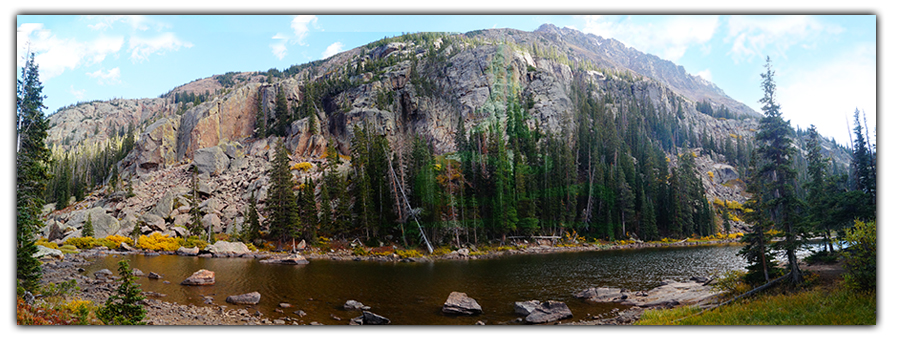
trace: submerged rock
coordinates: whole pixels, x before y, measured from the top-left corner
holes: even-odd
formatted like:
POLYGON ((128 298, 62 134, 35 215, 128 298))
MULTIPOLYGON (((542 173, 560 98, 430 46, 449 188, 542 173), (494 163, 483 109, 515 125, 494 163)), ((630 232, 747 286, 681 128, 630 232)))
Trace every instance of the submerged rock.
POLYGON ((575 298, 585 299, 591 302, 614 302, 628 298, 628 295, 624 289, 619 288, 599 287, 589 288, 574 294, 575 298))
POLYGON ((180 283, 183 285, 196 286, 203 285, 211 285, 215 283, 215 273, 212 271, 201 269, 190 276, 180 283))
POLYGON ((442 308, 442 312, 452 314, 469 315, 473 315, 482 313, 482 308, 475 299, 468 297, 467 294, 459 292, 451 292, 444 304, 442 308))

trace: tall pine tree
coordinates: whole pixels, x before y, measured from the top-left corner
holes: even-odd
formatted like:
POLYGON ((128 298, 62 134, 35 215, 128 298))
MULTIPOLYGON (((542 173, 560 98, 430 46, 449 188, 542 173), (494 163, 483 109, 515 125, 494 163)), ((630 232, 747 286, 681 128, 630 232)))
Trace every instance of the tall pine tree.
POLYGON ((797 226, 800 220, 799 212, 799 201, 794 191, 797 173, 793 167, 793 158, 796 152, 791 139, 792 130, 789 123, 782 118, 780 107, 775 98, 776 86, 771 62, 768 57, 765 65, 766 71, 761 76, 764 96, 761 100, 763 115, 755 138, 757 145, 757 163, 751 179, 758 184, 758 190, 752 194, 760 204, 760 209, 769 216, 774 230, 778 231, 783 240, 777 243, 777 247, 785 252, 788 260, 791 283, 798 284, 802 281, 796 253, 801 243, 797 236, 797 226))
POLYGON ((33 291, 37 289, 41 276, 40 262, 32 256, 38 250, 35 245, 36 235, 42 224, 40 214, 44 204, 43 194, 50 179, 48 164, 50 160, 50 151, 45 145, 49 123, 43 112, 43 87, 39 79, 39 71, 34 59, 34 54, 30 54, 22 70, 21 77, 16 84, 16 127, 17 131, 16 160, 16 278, 26 290, 33 291))
POLYGON ((279 249, 288 240, 298 237, 298 219, 297 200, 293 190, 293 179, 290 167, 290 160, 288 152, 283 143, 279 142, 276 148, 276 155, 268 172, 270 183, 266 208, 268 212, 269 226, 269 235, 271 239, 277 240, 279 249))

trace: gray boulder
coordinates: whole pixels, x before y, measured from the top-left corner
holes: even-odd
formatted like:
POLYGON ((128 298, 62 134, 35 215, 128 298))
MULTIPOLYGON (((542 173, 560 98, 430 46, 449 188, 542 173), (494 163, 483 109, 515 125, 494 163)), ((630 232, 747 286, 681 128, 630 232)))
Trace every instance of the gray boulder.
POLYGON ((343 306, 344 310, 368 310, 372 307, 366 306, 360 302, 353 300, 347 300, 343 306))
POLYGON ((212 147, 199 149, 194 152, 194 160, 193 164, 198 170, 200 174, 216 175, 224 172, 228 168, 230 160, 220 147, 216 146, 212 147))
POLYGON ((175 195, 171 190, 166 193, 148 213, 157 216, 161 218, 167 218, 173 210, 173 206, 175 195))
POLYGON ((199 253, 200 249, 196 247, 191 248, 187 248, 182 246, 177 249, 176 252, 177 255, 186 256, 197 256, 199 253))
POLYGON ((471 315, 479 314, 483 312, 481 307, 475 299, 468 297, 465 293, 457 292, 451 292, 444 304, 442 308, 442 312, 450 314, 471 315))
POLYGON ((206 246, 204 250, 214 255, 224 255, 239 256, 245 254, 251 253, 251 252, 244 243, 236 242, 219 241, 211 245, 206 246))
POLYGON ((140 220, 144 222, 144 224, 152 230, 158 231, 162 232, 167 230, 166 224, 164 219, 156 214, 148 213, 141 216, 140 220))
POLYGON ((569 318, 574 317, 571 311, 564 302, 550 300, 542 303, 529 314, 525 319, 526 322, 534 324, 547 323, 569 318))
POLYGON ((225 302, 238 305, 254 305, 259 303, 261 297, 260 293, 256 292, 247 293, 233 296, 228 296, 225 302))
POLYGON ((108 269, 104 269, 97 271, 93 275, 98 279, 105 279, 113 275, 113 273, 108 269))
POLYGON ((383 316, 369 312, 364 310, 362 315, 351 319, 350 324, 355 325, 388 325, 392 322, 389 319, 383 316))
POLYGON ((537 300, 531 300, 529 301, 519 302, 515 302, 514 307, 515 313, 520 315, 527 316, 529 315, 541 305, 541 302, 537 300))
POLYGON ((628 298, 626 290, 620 288, 598 287, 593 288, 589 288, 574 294, 575 298, 585 299, 592 302, 613 302, 622 300, 628 298))
POLYGON ((59 249, 54 249, 39 245, 35 245, 37 246, 37 252, 31 256, 35 258, 39 258, 47 256, 60 259, 64 258, 64 254, 59 249))

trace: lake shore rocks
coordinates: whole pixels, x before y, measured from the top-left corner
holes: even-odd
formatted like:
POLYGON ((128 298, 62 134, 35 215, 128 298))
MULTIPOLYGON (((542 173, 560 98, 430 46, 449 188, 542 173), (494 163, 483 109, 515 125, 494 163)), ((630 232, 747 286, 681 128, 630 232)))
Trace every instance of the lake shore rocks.
POLYGON ((707 285, 708 281, 703 279, 680 282, 672 280, 663 281, 656 287, 648 291, 640 291, 634 292, 623 289, 603 287, 591 288, 575 293, 575 297, 591 302, 612 302, 644 308, 652 308, 661 307, 670 308, 685 305, 703 305, 715 302, 720 293, 711 286, 707 285))
POLYGON ((466 293, 458 292, 455 291, 450 293, 442 308, 442 312, 449 314, 464 315, 475 315, 483 312, 482 308, 475 299, 468 297, 466 293))
POLYGON ((201 269, 190 276, 180 283, 183 285, 194 286, 209 285, 213 285, 215 282, 215 273, 212 271, 201 269))

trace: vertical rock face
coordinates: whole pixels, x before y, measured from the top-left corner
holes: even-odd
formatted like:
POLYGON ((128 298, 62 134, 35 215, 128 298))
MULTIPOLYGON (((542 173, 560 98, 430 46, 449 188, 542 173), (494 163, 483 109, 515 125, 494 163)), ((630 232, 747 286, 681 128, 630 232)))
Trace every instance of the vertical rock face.
POLYGON ((144 174, 169 167, 176 163, 177 135, 181 122, 178 116, 161 118, 152 124, 143 132, 135 143, 134 156, 125 160, 131 159, 135 167, 134 170, 139 174, 144 174))
POLYGON ((218 145, 224 141, 236 141, 253 136, 258 110, 257 104, 260 85, 256 83, 251 83, 244 86, 237 88, 222 98, 218 98, 204 103, 187 111, 183 116, 178 136, 178 143, 177 156, 179 160, 187 156, 191 156, 196 150, 218 145))

